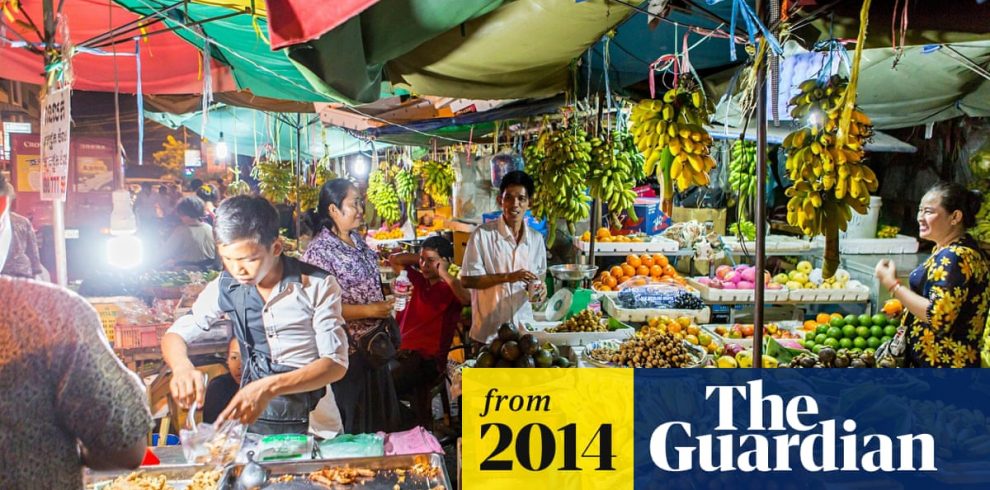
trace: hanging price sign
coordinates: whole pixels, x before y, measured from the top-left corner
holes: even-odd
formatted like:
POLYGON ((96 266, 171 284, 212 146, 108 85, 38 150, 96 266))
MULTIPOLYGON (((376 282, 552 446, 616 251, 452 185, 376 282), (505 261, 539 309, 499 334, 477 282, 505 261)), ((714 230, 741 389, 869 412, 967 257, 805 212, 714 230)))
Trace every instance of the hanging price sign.
POLYGON ((69 137, 70 133, 70 106, 71 90, 67 87, 49 92, 45 98, 42 110, 41 131, 41 144, 42 174, 41 199, 48 201, 65 200, 67 192, 69 159, 70 153, 69 137))

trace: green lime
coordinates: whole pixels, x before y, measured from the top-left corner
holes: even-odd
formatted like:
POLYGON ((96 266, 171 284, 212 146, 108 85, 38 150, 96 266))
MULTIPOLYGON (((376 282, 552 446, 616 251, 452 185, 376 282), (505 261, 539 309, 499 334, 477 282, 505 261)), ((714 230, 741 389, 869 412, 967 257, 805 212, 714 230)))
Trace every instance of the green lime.
POLYGON ((897 326, 891 326, 889 325, 883 328, 883 336, 892 337, 896 335, 897 331, 897 326))
POLYGON ((900 318, 892 318, 888 320, 887 325, 896 327, 900 326, 901 322, 900 318))
POLYGON ((824 343, 825 346, 830 347, 834 349, 838 347, 840 343, 841 342, 837 339, 833 338, 828 338, 824 343))
POLYGON ((827 326, 837 328, 841 328, 846 324, 844 318, 835 317, 830 320, 830 321, 827 326))
POLYGON ((871 338, 867 339, 867 344, 870 348, 874 349, 878 348, 881 344, 881 340, 879 338, 875 337, 869 337, 871 338))
POLYGON ((812 340, 806 340, 804 344, 804 347, 809 350, 813 350, 818 344, 812 340))
POLYGON ((857 316, 853 315, 848 315, 843 318, 846 325, 858 326, 858 320, 857 316))
POLYGON ((878 313, 872 316, 872 324, 876 326, 881 326, 881 327, 886 325, 888 320, 885 314, 878 313))
POLYGON ((855 328, 855 335, 852 337, 860 337, 865 338, 869 337, 870 333, 870 328, 867 326, 860 326, 855 328))
POLYGON ((827 332, 827 337, 831 338, 838 339, 843 337, 843 330, 839 328, 831 327, 830 327, 827 332))
POLYGON ((819 324, 815 330, 815 334, 826 334, 828 329, 830 325, 828 324, 819 324))
POLYGON ((860 350, 868 346, 868 343, 866 339, 861 337, 858 337, 854 339, 854 346, 856 349, 860 349, 860 350))
POLYGON ((824 341, 829 337, 825 334, 818 334, 813 339, 815 343, 820 344, 824 343, 824 341))
POLYGON ((812 352, 816 354, 817 354, 826 346, 822 345, 816 345, 812 348, 812 352))
POLYGON ((883 336, 884 334, 884 327, 876 325, 873 326, 869 328, 869 336, 872 337, 876 337, 878 338, 883 336))
POLYGON ((892 340, 892 336, 889 336, 885 335, 880 339, 881 341, 881 345, 888 342, 892 340))
POLYGON ((854 343, 852 339, 846 338, 842 338, 839 342, 840 347, 845 349, 849 349, 853 347, 854 343))
POLYGON ((858 317, 858 322, 859 326, 868 326, 872 325, 872 319, 871 315, 863 314, 858 317))

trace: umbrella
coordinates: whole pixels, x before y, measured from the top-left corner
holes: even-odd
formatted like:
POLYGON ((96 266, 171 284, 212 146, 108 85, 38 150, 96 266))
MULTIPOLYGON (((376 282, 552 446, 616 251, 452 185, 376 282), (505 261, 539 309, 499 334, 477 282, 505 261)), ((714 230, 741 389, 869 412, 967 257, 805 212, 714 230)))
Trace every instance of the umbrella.
MULTIPOLYGON (((166 28, 159 23, 135 30, 133 36, 146 35, 139 43, 128 42, 114 46, 78 46, 72 59, 73 87, 77 89, 110 92, 118 88, 122 93, 138 93, 137 44, 140 44, 141 82, 143 92, 163 94, 201 93, 204 88, 203 57, 197 49, 178 36, 168 33, 159 33, 166 28)), ((43 82, 44 67, 41 26, 37 24, 42 18, 42 0, 22 0, 15 11, 9 4, 4 15, 0 15, 0 68, 0 78, 38 84, 43 82)), ((72 43, 79 45, 87 40, 96 40, 111 29, 137 25, 139 17, 116 4, 95 0, 74 0, 62 3, 61 17, 72 43)), ((236 88, 228 68, 219 63, 209 63, 213 91, 232 90, 236 88)), ((62 35, 56 35, 56 42, 63 43, 62 35)))

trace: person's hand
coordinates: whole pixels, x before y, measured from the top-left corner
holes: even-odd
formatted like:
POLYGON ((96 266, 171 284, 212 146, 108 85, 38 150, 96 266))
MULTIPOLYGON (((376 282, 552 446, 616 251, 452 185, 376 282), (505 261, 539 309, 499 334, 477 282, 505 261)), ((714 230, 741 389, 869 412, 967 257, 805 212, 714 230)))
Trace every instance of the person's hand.
POLYGON ((437 272, 440 277, 444 279, 450 278, 449 270, 450 264, 446 259, 440 258, 437 262, 437 272))
POLYGON ((547 297, 547 290, 546 285, 544 282, 537 279, 538 286, 538 290, 535 302, 540 303, 546 301, 547 297))
POLYGON ((205 397, 205 390, 203 373, 193 367, 190 367, 174 371, 169 385, 171 395, 182 408, 188 409, 195 400, 198 406, 202 407, 205 397))
POLYGON ((521 282, 528 282, 540 279, 536 275, 529 271, 520 269, 516 271, 509 274, 508 277, 510 283, 521 282))
POLYGON ((247 425, 254 423, 260 416, 274 396, 270 390, 270 378, 262 378, 241 387, 224 410, 218 417, 216 421, 217 426, 228 420, 236 420, 247 425))
POLYGON ((893 262, 887 259, 879 261, 875 269, 875 276, 883 287, 888 290, 895 285, 897 281, 896 276, 896 268, 893 262))
POLYGON ((392 313, 395 301, 396 299, 392 298, 385 301, 370 303, 367 306, 369 312, 368 317, 381 319, 389 317, 392 313))

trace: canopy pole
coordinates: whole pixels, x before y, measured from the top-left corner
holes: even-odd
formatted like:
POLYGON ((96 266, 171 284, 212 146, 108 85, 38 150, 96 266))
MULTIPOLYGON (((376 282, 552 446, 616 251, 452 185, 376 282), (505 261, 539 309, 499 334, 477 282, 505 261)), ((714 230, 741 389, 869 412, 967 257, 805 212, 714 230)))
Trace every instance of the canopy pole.
POLYGON ((302 209, 300 195, 299 196, 300 182, 302 174, 302 163, 301 134, 303 126, 301 122, 301 114, 297 112, 295 125, 296 133, 295 137, 296 143, 296 165, 295 178, 296 198, 295 209, 296 207, 295 218, 295 239, 298 240, 301 235, 301 221, 302 213, 306 211, 302 209))
MULTIPOLYGON (((758 60, 756 89, 757 93, 757 114, 757 150, 755 221, 756 231, 756 263, 757 277, 755 282, 754 327, 753 360, 755 368, 762 368, 763 364, 762 360, 765 285, 764 278, 766 266, 765 244, 766 238, 766 180, 768 163, 767 158, 767 136, 768 130, 767 111, 766 76, 767 66, 765 60, 758 60)), ((764 16, 764 1, 756 0, 756 11, 760 18, 764 16)))
MULTIPOLYGON (((56 275, 56 283, 63 287, 67 286, 67 257, 65 237, 64 203, 62 199, 54 199, 52 203, 52 220, 56 275)), ((54 5, 53 0, 43 0, 42 5, 43 10, 44 50, 44 58, 45 66, 51 66, 53 59, 51 51, 55 44, 54 40, 56 25, 54 5)), ((53 86, 49 85, 46 92, 50 92, 53 86)), ((52 80, 47 75, 46 79, 52 80)))

